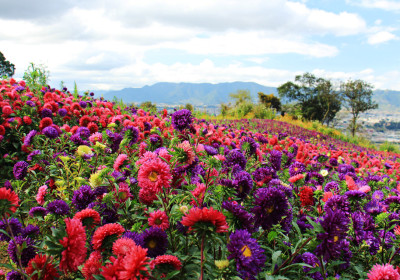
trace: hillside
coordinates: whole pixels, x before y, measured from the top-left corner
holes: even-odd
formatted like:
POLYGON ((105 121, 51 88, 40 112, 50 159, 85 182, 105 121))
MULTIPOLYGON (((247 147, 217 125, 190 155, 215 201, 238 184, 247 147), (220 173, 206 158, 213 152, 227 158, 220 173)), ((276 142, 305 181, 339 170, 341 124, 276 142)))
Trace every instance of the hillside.
MULTIPOLYGON (((173 83, 161 82, 150 86, 145 86, 141 88, 125 88, 121 90, 108 91, 103 93, 104 99, 111 100, 115 97, 129 103, 140 103, 146 101, 150 101, 159 104, 183 104, 190 103, 197 106, 202 105, 216 105, 222 102, 229 102, 229 94, 241 90, 249 90, 254 100, 257 100, 257 92, 262 92, 268 94, 272 93, 277 94, 277 89, 274 87, 264 86, 257 83, 249 82, 238 82, 211 84, 209 83, 173 83)), ((379 105, 380 110, 389 111, 397 111, 400 105, 400 91, 386 90, 374 90, 374 99, 379 105)))

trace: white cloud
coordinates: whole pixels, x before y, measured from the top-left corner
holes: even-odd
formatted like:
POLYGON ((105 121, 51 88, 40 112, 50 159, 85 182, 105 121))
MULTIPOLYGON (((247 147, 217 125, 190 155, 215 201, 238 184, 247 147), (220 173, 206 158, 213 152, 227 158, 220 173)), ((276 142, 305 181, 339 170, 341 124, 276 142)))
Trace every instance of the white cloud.
POLYGON ((372 45, 380 44, 392 40, 397 39, 396 35, 388 31, 380 31, 378 32, 373 34, 368 37, 368 43, 372 45))
POLYGON ((346 0, 346 2, 351 4, 369 8, 376 8, 385 10, 390 11, 400 11, 400 3, 399 1, 381 0, 346 0))

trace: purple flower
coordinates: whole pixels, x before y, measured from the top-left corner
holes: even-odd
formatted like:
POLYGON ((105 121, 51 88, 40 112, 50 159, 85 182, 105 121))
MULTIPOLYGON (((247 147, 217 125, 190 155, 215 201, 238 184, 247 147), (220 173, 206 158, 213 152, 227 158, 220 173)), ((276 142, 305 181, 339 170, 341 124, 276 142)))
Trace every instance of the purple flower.
POLYGON ((213 147, 208 145, 204 145, 204 149, 208 155, 212 155, 210 156, 216 155, 218 154, 218 150, 217 149, 213 147))
POLYGON ((250 232, 254 232, 256 230, 254 226, 254 216, 245 210, 244 207, 236 202, 232 201, 223 201, 222 206, 225 209, 232 213, 235 218, 236 218, 238 222, 237 225, 241 228, 245 229, 250 232))
POLYGON ((24 230, 23 228, 22 236, 26 237, 38 235, 40 232, 40 231, 39 227, 31 224, 28 224, 24 230))
POLYGON ((344 213, 344 214, 349 215, 351 210, 350 209, 350 204, 346 196, 336 195, 334 195, 328 199, 324 206, 324 210, 327 212, 329 210, 333 211, 340 210, 344 213))
POLYGON ((23 161, 19 161, 14 165, 13 170, 14 177, 18 180, 20 180, 24 179, 27 174, 29 164, 27 162, 23 161))
POLYGON ((87 107, 87 103, 84 101, 80 101, 79 104, 82 108, 86 108, 87 107))
POLYGON ((134 232, 130 231, 126 231, 123 235, 122 237, 130 238, 131 239, 138 245, 142 247, 144 246, 143 241, 141 234, 134 232))
POLYGON ((152 126, 149 122, 145 122, 143 123, 144 127, 144 131, 150 131, 152 127, 152 126))
POLYGON ((11 218, 6 221, 4 220, 0 220, 0 229, 3 230, 8 233, 8 235, 4 234, 5 233, 0 232, 0 241, 9 241, 10 239, 9 235, 11 235, 9 227, 12 228, 11 229, 12 234, 15 236, 17 236, 21 234, 23 230, 23 227, 19 220, 15 218, 11 218), (9 228, 7 225, 7 222, 8 222, 9 228))
POLYGON ((106 131, 107 135, 111 141, 113 143, 110 146, 112 154, 113 153, 115 153, 119 148, 120 144, 123 139, 123 135, 118 133, 114 133, 111 131, 107 129, 106 131))
POLYGON ((330 192, 329 191, 333 190, 334 193, 338 193, 339 191, 339 184, 337 182, 333 181, 332 181, 328 183, 327 183, 324 188, 325 193, 326 192, 330 192))
POLYGON ((26 102, 27 105, 31 107, 35 107, 35 103, 33 101, 29 100, 26 102))
POLYGON ((372 195, 372 199, 374 199, 380 201, 384 198, 384 193, 380 190, 375 191, 372 195))
POLYGON ((35 130, 31 130, 26 136, 24 140, 24 145, 27 146, 31 145, 31 141, 32 143, 33 138, 37 133, 37 131, 35 130))
POLYGON ((177 111, 172 114, 172 125, 175 130, 182 131, 189 128, 192 122, 192 115, 191 111, 186 109, 182 109, 177 111))
POLYGON ((131 146, 137 142, 139 135, 139 131, 136 127, 132 126, 126 126, 123 131, 125 131, 125 135, 129 141, 129 146, 131 146))
POLYGON ((157 227, 151 227, 147 229, 141 234, 141 235, 143 242, 144 248, 148 249, 147 255, 150 257, 156 257, 164 254, 167 250, 168 243, 167 234, 161 229, 157 227))
POLYGON ((255 222, 256 226, 260 226, 264 229, 269 229, 274 225, 280 223, 289 213, 289 203, 283 191, 277 188, 273 187, 269 187, 267 188, 263 188, 257 189, 254 195, 255 200, 254 201, 255 206, 252 210, 255 216, 255 222))
POLYGON ((89 142, 85 140, 84 141, 78 133, 74 133, 76 134, 73 134, 70 138, 71 141, 77 145, 89 145, 89 142))
POLYGON ((236 172, 235 178, 232 183, 237 192, 237 196, 242 199, 246 198, 252 189, 253 185, 253 182, 250 174, 245 171, 241 171, 237 173, 236 172))
POLYGON ((229 166, 233 166, 236 164, 237 164, 243 169, 245 169, 247 161, 245 157, 240 151, 239 149, 232 149, 226 157, 224 164, 229 167, 229 166))
POLYGON ((237 230, 230 235, 230 242, 226 245, 229 252, 228 259, 234 259, 236 263, 236 268, 240 276, 244 279, 256 279, 255 276, 257 276, 262 270, 266 261, 266 258, 264 254, 264 251, 257 242, 257 239, 251 238, 251 234, 245 230, 237 230))
POLYGON ((45 109, 42 109, 41 113, 41 117, 43 118, 47 117, 52 118, 53 116, 53 114, 51 110, 47 108, 43 108, 45 109))
POLYGON ((40 207, 35 207, 31 208, 30 212, 29 210, 29 215, 33 217, 44 217, 47 213, 47 212, 46 208, 42 207, 38 206, 40 207))
POLYGON ((13 241, 12 239, 10 242, 7 250, 10 257, 14 263, 18 263, 17 248, 17 246, 20 246, 20 248, 24 248, 20 256, 21 263, 23 267, 27 267, 29 260, 36 256, 36 250, 33 246, 33 244, 32 240, 28 237, 25 238, 21 236, 16 236, 13 241), (24 242, 26 244, 23 246, 24 242))
POLYGON ((61 117, 65 117, 67 115, 68 111, 66 109, 62 108, 58 110, 58 113, 61 117))
POLYGON ((27 157, 27 161, 32 161, 33 157, 37 155, 40 155, 41 153, 41 151, 39 150, 35 150, 31 152, 27 157))
POLYGON ((365 204, 364 209, 367 212, 371 214, 377 214, 382 212, 383 210, 383 208, 379 201, 372 199, 371 201, 365 204))
POLYGON ((86 185, 82 185, 79 189, 74 191, 73 195, 72 202, 75 206, 77 210, 81 210, 86 209, 90 202, 91 203, 96 198, 90 186, 86 185))
MULTIPOLYGON (((309 252, 305 252, 305 253, 301 255, 301 259, 303 263, 307 264, 315 268, 315 267, 319 267, 322 265, 321 264, 317 257, 313 254, 309 252)), ((324 278, 319 271, 312 273, 306 275, 310 277, 311 278, 317 280, 323 280, 324 278)), ((312 269, 309 267, 304 266, 303 269, 304 272, 307 273, 312 269)))
POLYGON ((10 280, 22 280, 26 278, 23 278, 21 274, 18 272, 13 270, 11 271, 7 274, 7 278, 5 279, 10 280))
POLYGON ((42 130, 43 134, 47 136, 47 137, 51 139, 55 139, 55 138, 59 137, 59 133, 58 133, 57 129, 53 128, 55 127, 49 126, 47 127, 46 127, 42 130))
POLYGON ((89 129, 86 127, 80 127, 76 130, 76 134, 77 134, 82 138, 86 139, 90 137, 91 134, 89 129))
MULTIPOLYGON (((259 168, 258 168, 252 173, 253 177, 256 182, 260 182, 267 183, 271 181, 272 179, 277 178, 276 172, 273 168, 267 167, 261 167, 259 168)), ((280 180, 279 183, 280 185, 280 180)))
POLYGON ((47 205, 47 208, 48 212, 59 215, 65 215, 69 214, 70 210, 70 208, 66 202, 62 200, 54 200, 47 205))
POLYGON ((258 145, 254 139, 250 137, 246 137, 242 140, 241 145, 241 150, 245 152, 246 154, 250 156, 255 154, 258 147, 258 145))
POLYGON ((281 168, 282 153, 281 152, 276 150, 272 150, 270 153, 270 162, 273 169, 274 167, 274 170, 279 171, 281 168))
POLYGON ((289 169, 289 173, 290 177, 292 177, 301 173, 304 173, 306 170, 306 168, 304 164, 300 162, 297 161, 290 165, 289 169))

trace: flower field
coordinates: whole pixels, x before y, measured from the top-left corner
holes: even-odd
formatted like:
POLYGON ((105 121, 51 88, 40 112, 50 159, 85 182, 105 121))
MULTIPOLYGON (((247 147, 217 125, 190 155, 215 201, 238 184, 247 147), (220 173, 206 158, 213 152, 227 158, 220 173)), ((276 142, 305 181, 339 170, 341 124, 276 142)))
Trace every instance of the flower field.
POLYGON ((82 96, 48 87, 32 93, 23 81, 0 80, 0 247, 1 277, 8 279, 303 279, 400 279, 400 182, 400 155, 368 149, 334 139, 326 135, 281 122, 270 120, 236 120, 212 122, 194 118, 191 112, 185 109, 169 113, 165 109, 155 116, 133 106, 119 107, 111 102, 94 98, 88 92, 82 96))

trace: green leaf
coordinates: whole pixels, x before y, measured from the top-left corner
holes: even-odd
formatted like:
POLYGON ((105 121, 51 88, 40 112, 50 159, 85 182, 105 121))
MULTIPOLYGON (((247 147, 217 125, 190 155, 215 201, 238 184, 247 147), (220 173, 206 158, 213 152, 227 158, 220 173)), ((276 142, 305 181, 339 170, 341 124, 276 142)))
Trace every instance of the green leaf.
POLYGON ((277 232, 276 231, 273 231, 269 232, 267 237, 269 242, 273 241, 277 236, 277 232))

